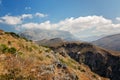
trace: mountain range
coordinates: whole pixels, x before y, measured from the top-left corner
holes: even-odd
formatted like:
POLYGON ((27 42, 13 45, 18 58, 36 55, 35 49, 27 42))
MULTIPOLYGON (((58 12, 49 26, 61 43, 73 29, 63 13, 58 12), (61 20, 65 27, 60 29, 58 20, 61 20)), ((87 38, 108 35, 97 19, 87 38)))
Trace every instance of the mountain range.
MULTIPOLYGON (((39 29, 29 29, 31 30, 26 30, 22 32, 19 33, 19 35, 26 38, 30 40, 38 41, 42 40, 44 41, 43 43, 48 40, 49 41, 50 39, 54 39, 54 38, 58 39, 60 38, 67 41, 83 41, 90 42, 96 45, 107 49, 116 51, 120 51, 120 44, 119 46, 120 42, 120 34, 109 35, 107 36, 103 35, 97 36, 92 36, 84 38, 80 38, 82 39, 76 37, 72 34, 70 32, 57 30, 53 30, 39 29)), ((55 42, 54 40, 53 43, 55 42)))
POLYGON ((90 69, 94 72, 103 77, 109 78, 111 80, 120 80, 120 74, 119 76, 120 72, 119 70, 120 68, 120 52, 117 52, 113 51, 98 47, 99 46, 95 46, 90 43, 75 41, 66 41, 59 38, 54 38, 56 39, 45 40, 37 41, 36 43, 40 45, 49 47, 50 48, 55 52, 57 53, 58 51, 62 56, 66 57, 68 55, 73 59, 81 64, 82 63, 83 63, 88 66, 89 66, 90 69))
POLYGON ((24 31, 19 33, 19 35, 24 37, 30 40, 36 40, 34 41, 46 39, 59 38, 72 41, 77 40, 79 39, 77 38, 69 32, 65 31, 57 30, 53 30, 39 29, 28 29, 30 30, 26 30, 24 31))
POLYGON ((120 51, 120 34, 113 34, 115 35, 111 35, 104 37, 92 42, 94 44, 98 46, 100 46, 107 49, 111 50, 120 51))

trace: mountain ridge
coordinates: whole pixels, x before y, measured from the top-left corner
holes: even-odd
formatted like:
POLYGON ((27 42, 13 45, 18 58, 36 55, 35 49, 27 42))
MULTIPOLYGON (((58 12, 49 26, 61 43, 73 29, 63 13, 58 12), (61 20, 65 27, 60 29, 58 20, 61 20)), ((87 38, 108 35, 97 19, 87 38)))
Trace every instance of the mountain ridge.
POLYGON ((94 44, 102 47, 110 50, 120 51, 120 44, 119 46, 120 42, 120 34, 113 34, 115 35, 110 35, 97 40, 92 42, 94 44))
MULTIPOLYGON (((57 45, 57 43, 54 43, 54 46, 52 42, 50 45, 50 41, 52 40, 48 41, 49 44, 48 45, 46 41, 44 44, 41 44, 49 47, 56 52, 58 52, 65 57, 67 55, 68 55, 73 59, 80 63, 80 64, 83 63, 88 66, 89 66, 92 71, 100 75, 101 76, 109 78, 112 80, 118 80, 120 79, 119 75, 120 73, 119 69, 120 69, 119 65, 120 61, 120 53, 118 52, 106 50, 106 49, 98 47, 99 46, 95 46, 90 43, 84 42, 68 42, 63 41, 63 43, 59 43, 59 41, 57 45)), ((41 45, 40 41, 39 43, 38 41, 37 44, 41 45)))
POLYGON ((36 41, 39 40, 47 39, 60 38, 67 40, 73 41, 71 40, 75 41, 73 40, 78 40, 76 37, 69 32, 60 30, 54 30, 40 29, 32 29, 34 30, 29 29, 31 30, 26 30, 24 31, 19 33, 20 36, 27 38, 27 39, 36 41))

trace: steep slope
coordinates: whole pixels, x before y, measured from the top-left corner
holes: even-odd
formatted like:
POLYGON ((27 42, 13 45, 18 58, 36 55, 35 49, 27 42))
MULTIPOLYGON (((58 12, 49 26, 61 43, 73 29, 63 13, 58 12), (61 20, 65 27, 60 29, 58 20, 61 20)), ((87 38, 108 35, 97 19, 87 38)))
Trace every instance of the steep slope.
POLYGON ((48 39, 57 38, 61 38, 67 40, 76 40, 77 38, 73 36, 70 32, 58 30, 52 30, 40 29, 36 29, 32 30, 34 29, 30 30, 32 29, 24 31, 20 33, 19 34, 19 35, 26 38, 30 40, 36 40, 34 41, 39 40, 48 39))
POLYGON ((88 67, 83 64, 80 65, 80 64, 72 59, 68 56, 64 57, 58 53, 54 53, 51 49, 40 46, 39 46, 33 42, 31 42, 20 37, 14 33, 7 33, 9 32, 0 31, 0 80, 108 80, 107 78, 103 78, 92 72, 91 71, 88 67))
MULTIPOLYGON (((57 45, 52 44, 51 42, 51 45, 49 40, 49 45, 48 45, 44 45, 49 47, 56 52, 58 52, 65 57, 67 56, 65 55, 68 55, 75 60, 81 64, 84 63, 84 64, 89 66, 92 71, 100 75, 101 76, 109 78, 112 80, 120 80, 120 53, 115 52, 106 50, 93 45, 89 43, 77 42, 63 42, 62 44, 60 43, 61 44, 54 43, 57 45)), ((45 43, 47 44, 47 42, 45 43)), ((41 44, 40 42, 39 44, 41 44)))
POLYGON ((102 47, 108 49, 118 51, 120 51, 120 34, 117 34, 113 35, 107 36, 92 42, 94 44, 102 47))
POLYGON ((62 44, 67 41, 63 40, 65 39, 58 38, 54 38, 52 39, 45 39, 37 41, 35 41, 37 44, 45 46, 58 46, 56 45, 62 44), (55 45, 53 45, 53 44, 54 44, 55 45))

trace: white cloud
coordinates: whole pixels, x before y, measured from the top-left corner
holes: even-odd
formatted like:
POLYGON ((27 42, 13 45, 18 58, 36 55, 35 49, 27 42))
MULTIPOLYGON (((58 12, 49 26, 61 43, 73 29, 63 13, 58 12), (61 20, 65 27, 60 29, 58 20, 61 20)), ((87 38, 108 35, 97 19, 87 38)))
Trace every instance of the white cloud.
POLYGON ((21 24, 22 22, 21 18, 19 17, 17 17, 6 15, 5 16, 0 18, 1 19, 0 22, 3 23, 11 25, 21 24))
POLYGON ((116 17, 116 20, 120 21, 120 17, 116 17))
MULTIPOLYGON (((34 23, 35 22, 28 23, 30 22, 26 23, 23 23, 24 19, 29 19, 37 17, 35 16, 43 17, 47 16, 47 15, 40 13, 37 13, 33 14, 23 14, 20 16, 14 16, 6 15, 2 17, 0 17, 0 23, 2 23, 10 25, 17 26, 19 25, 20 26, 15 28, 19 30, 22 29, 50 29, 61 30, 68 31, 75 35, 76 36, 81 37, 79 36, 84 36, 99 35, 107 34, 108 36, 108 34, 119 33, 120 31, 120 23, 113 23, 113 21, 109 19, 107 19, 102 16, 89 16, 74 18, 75 17, 67 18, 56 23, 51 23, 49 20, 41 23, 36 23, 38 22, 34 23)), ((120 18, 119 17, 115 19, 120 21, 120 18)))
POLYGON ((29 18, 33 18, 32 14, 23 14, 21 17, 22 19, 29 18))
POLYGON ((48 15, 40 13, 37 12, 35 15, 35 16, 40 17, 46 17, 48 15))
POLYGON ((86 16, 88 17, 84 17, 72 18, 66 19, 63 21, 59 22, 59 26, 60 24, 59 28, 60 30, 64 30, 69 31, 72 33, 77 33, 78 34, 82 32, 82 31, 86 31, 94 28, 95 29, 99 27, 102 27, 100 28, 104 29, 104 27, 110 27, 106 25, 110 24, 111 26, 112 22, 113 21, 103 18, 105 17, 99 16, 86 16))
POLYGON ((52 26, 50 22, 51 21, 47 21, 43 23, 28 23, 21 25, 21 28, 30 29, 51 29, 51 25, 52 26))
POLYGON ((28 14, 24 14, 20 16, 14 16, 6 15, 2 17, 0 17, 0 23, 2 23, 10 25, 14 25, 21 24, 23 19, 28 18, 32 18, 32 15, 28 14))
POLYGON ((79 37, 82 35, 88 36, 95 35, 109 34, 118 33, 120 32, 120 23, 118 24, 113 23, 112 20, 104 18, 103 16, 85 16, 87 17, 83 17, 73 18, 74 17, 68 18, 57 23, 54 23, 54 24, 49 21, 48 21, 41 23, 28 23, 21 25, 21 28, 32 29, 32 28, 36 29, 34 28, 47 29, 52 29, 61 30, 68 31, 79 37))
POLYGON ((47 16, 47 15, 40 13, 37 13, 33 14, 23 14, 20 16, 10 16, 10 14, 8 14, 2 17, 0 17, 0 23, 8 24, 9 25, 13 25, 22 24, 23 20, 26 19, 31 19, 37 17, 35 16, 39 17, 43 17, 42 18, 47 16))

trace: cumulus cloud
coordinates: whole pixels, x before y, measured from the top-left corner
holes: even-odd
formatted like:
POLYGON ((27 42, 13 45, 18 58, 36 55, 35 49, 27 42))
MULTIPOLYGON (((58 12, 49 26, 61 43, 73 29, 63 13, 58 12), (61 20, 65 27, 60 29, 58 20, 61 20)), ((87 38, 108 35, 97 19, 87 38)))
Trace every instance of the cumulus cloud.
POLYGON ((29 18, 33 18, 32 14, 23 14, 22 16, 21 14, 21 19, 29 18))
POLYGON ((31 19, 36 16, 43 17, 47 16, 46 15, 41 13, 38 13, 34 14, 23 14, 20 16, 14 16, 6 15, 2 17, 0 17, 0 23, 8 24, 9 25, 13 25, 22 24, 23 20, 26 19, 31 19))
POLYGON ((21 24, 23 19, 28 18, 32 18, 32 15, 30 14, 24 14, 20 16, 14 16, 6 15, 2 17, 0 17, 0 23, 2 23, 10 25, 14 25, 21 24))
POLYGON ((120 17, 116 17, 116 20, 119 21, 120 21, 120 17))
POLYGON ((57 23, 51 23, 50 21, 46 21, 42 23, 28 23, 21 25, 21 28, 32 29, 32 28, 36 29, 34 28, 38 29, 36 28, 43 29, 52 29, 61 30, 68 31, 79 37, 81 35, 88 35, 86 36, 95 35, 110 34, 115 33, 119 33, 120 31, 120 24, 117 24, 113 23, 113 21, 109 19, 107 19, 102 16, 85 16, 87 17, 83 17, 73 18, 75 17, 68 18, 57 23))
POLYGON ((48 15, 37 12, 35 15, 35 16, 40 17, 46 17, 48 15))
POLYGON ((0 22, 3 23, 11 25, 14 25, 22 23, 21 18, 19 17, 17 17, 6 15, 5 16, 0 18, 2 20, 0 22))
POLYGON ((28 23, 21 25, 21 28, 30 29, 51 29, 51 25, 53 27, 51 23, 49 22, 51 21, 46 21, 43 23, 28 23))
MULTIPOLYGON (((46 29, 51 30, 51 29, 55 30, 59 30, 68 31, 75 35, 76 36, 80 37, 81 36, 101 35, 106 34, 106 35, 115 33, 119 33, 120 31, 120 23, 115 23, 110 19, 108 19, 102 16, 95 16, 97 15, 91 16, 80 17, 74 18, 75 17, 67 18, 56 23, 52 23, 48 20, 44 22, 40 23, 36 22, 37 23, 31 22, 29 22, 23 23, 24 19, 31 19, 37 16, 37 17, 40 16, 38 17, 43 17, 47 16, 47 15, 40 13, 37 13, 33 14, 23 14, 20 16, 14 16, 6 15, 2 17, 0 17, 0 23, 2 23, 10 25, 19 26, 15 28, 18 30, 23 29, 46 29)), ((120 21, 120 18, 119 17, 115 19, 120 21)))
POLYGON ((77 33, 77 34, 82 32, 83 31, 91 30, 94 29, 98 31, 99 30, 100 32, 103 28, 104 31, 104 28, 108 27, 107 28, 113 27, 114 26, 109 26, 107 25, 112 25, 112 21, 108 19, 103 18, 105 17, 99 16, 87 16, 85 17, 71 18, 66 19, 63 21, 59 22, 59 26, 60 24, 59 28, 60 30, 64 30, 69 31, 72 33, 77 33), (100 30, 98 29, 101 28, 100 30))

